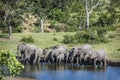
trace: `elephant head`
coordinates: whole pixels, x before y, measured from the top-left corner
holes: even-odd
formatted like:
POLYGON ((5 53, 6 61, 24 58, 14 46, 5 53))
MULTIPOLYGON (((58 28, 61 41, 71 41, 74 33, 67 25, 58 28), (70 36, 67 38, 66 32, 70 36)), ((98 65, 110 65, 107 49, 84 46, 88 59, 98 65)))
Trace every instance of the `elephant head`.
POLYGON ((47 48, 43 50, 44 60, 46 62, 50 61, 51 63, 51 57, 52 49, 49 49, 47 48))
POLYGON ((16 51, 17 56, 21 56, 21 59, 24 59, 22 58, 26 55, 24 55, 26 50, 26 44, 24 43, 19 43, 17 47, 17 53, 16 51))

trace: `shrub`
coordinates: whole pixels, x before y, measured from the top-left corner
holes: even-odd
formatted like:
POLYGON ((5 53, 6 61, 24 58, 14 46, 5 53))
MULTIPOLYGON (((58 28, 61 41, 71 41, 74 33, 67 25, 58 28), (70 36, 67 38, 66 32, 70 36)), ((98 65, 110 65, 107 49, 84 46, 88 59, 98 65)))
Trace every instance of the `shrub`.
POLYGON ((20 41, 28 43, 34 43, 35 41, 31 35, 30 36, 24 37, 20 40, 20 41))
POLYGON ((104 36, 107 32, 108 31, 104 28, 99 28, 97 31, 98 35, 102 37, 104 37, 104 36))
POLYGON ((91 44, 103 42, 106 43, 107 41, 107 40, 104 35, 106 32, 106 31, 101 32, 103 31, 101 30, 86 30, 78 32, 73 36, 67 35, 64 36, 63 43, 67 44, 72 43, 90 43, 91 44))
POLYGON ((63 41, 63 43, 67 44, 71 43, 75 43, 75 41, 74 36, 70 35, 65 35, 63 41))
POLYGON ((0 76, 0 80, 6 80, 6 78, 2 76, 0 76))
POLYGON ((53 41, 58 41, 58 39, 57 38, 53 38, 53 41))
POLYGON ((85 31, 77 32, 75 36, 75 40, 76 38, 77 42, 82 43, 98 43, 99 41, 98 37, 96 36, 98 36, 96 31, 88 30, 85 31))
MULTIPOLYGON (((23 70, 24 66, 16 59, 15 54, 11 53, 10 51, 4 50, 0 50, 0 75, 5 75, 3 76, 7 75, 11 75, 14 76, 16 74, 20 74, 22 68, 23 70)), ((2 78, 2 77, 1 76, 1 78, 2 78)))

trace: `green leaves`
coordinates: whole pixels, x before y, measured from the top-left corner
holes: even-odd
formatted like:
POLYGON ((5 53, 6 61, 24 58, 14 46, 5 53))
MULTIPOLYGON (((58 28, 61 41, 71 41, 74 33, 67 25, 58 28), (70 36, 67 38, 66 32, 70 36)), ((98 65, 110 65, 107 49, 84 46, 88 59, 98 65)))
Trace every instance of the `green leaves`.
POLYGON ((107 40, 104 35, 106 34, 106 30, 105 29, 101 29, 95 30, 89 29, 91 30, 86 30, 78 32, 73 36, 74 35, 65 35, 63 41, 63 43, 68 44, 81 43, 88 43, 92 44, 97 43, 102 43, 100 42, 106 43, 107 41, 107 40))
POLYGON ((16 74, 20 74, 22 68, 23 70, 24 66, 16 59, 15 54, 11 53, 10 51, 4 50, 0 50, 0 75, 10 75, 14 76, 16 74))

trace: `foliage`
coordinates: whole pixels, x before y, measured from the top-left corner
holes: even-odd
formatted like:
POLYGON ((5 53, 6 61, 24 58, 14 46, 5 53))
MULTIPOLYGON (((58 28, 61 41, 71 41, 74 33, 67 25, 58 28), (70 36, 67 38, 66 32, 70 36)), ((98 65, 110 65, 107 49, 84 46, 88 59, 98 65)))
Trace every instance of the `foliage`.
POLYGON ((71 44, 74 43, 74 39, 75 41, 74 36, 70 35, 64 35, 63 43, 67 44, 71 44))
POLYGON ((13 75, 14 76, 16 74, 20 74, 22 68, 23 70, 24 66, 16 59, 15 54, 14 54, 9 51, 5 50, 0 50, 0 75, 13 75))
MULTIPOLYGON (((40 24, 40 20, 42 17, 46 18, 45 20, 53 21, 57 22, 61 24, 61 23, 65 25, 63 30, 60 28, 61 26, 54 25, 54 24, 50 22, 51 24, 51 26, 55 27, 56 31, 60 32, 62 31, 69 32, 74 31, 78 31, 80 27, 81 28, 85 27, 86 21, 86 16, 84 0, 1 0, 0 3, 0 28, 4 33, 7 32, 8 32, 8 25, 6 24, 10 23, 11 27, 12 25, 13 32, 21 32, 22 28, 22 22, 25 22, 25 17, 21 17, 24 16, 26 13, 31 14, 37 19, 36 23, 39 25, 36 25, 37 29, 39 29, 40 24), (6 21, 5 19, 6 16, 6 21), (37 22, 38 20, 38 24, 37 22)), ((94 9, 90 16, 90 27, 108 27, 116 29, 117 28, 120 26, 120 18, 119 20, 120 12, 120 8, 119 10, 120 5, 120 1, 112 0, 110 0, 110 3, 106 1, 104 2, 94 9)), ((92 0, 91 0, 87 2, 91 4, 87 6, 91 8, 90 6, 95 4, 98 1, 92 0), (90 2, 91 1, 93 2, 90 2)))
POLYGON ((5 77, 1 76, 0 75, 0 80, 6 80, 5 77))
POLYGON ((65 35, 63 41, 63 43, 67 44, 76 43, 91 43, 92 44, 96 43, 105 42, 103 43, 107 42, 107 39, 105 38, 106 30, 102 29, 95 30, 89 29, 91 30, 86 30, 78 32, 73 36, 65 35))
POLYGON ((20 41, 28 43, 34 43, 35 42, 34 38, 30 35, 31 36, 26 36, 22 37, 22 39, 20 41))
MULTIPOLYGON (((13 39, 15 40, 7 40, 3 38, 0 39, 0 45, 3 45, 1 46, 0 47, 0 49, 7 49, 14 53, 16 49, 16 47, 23 36, 29 36, 29 35, 33 36, 36 41, 33 43, 31 43, 43 49, 47 48, 45 47, 50 47, 58 44, 60 45, 64 45, 68 47, 70 49, 71 47, 78 46, 82 45, 83 43, 66 44, 65 44, 62 42, 64 38, 63 36, 66 35, 73 35, 73 36, 77 33, 75 32, 57 32, 55 33, 28 33, 22 34, 24 33, 20 34, 22 33, 14 33, 13 35, 13 39), (54 41, 53 38, 57 38, 58 41, 54 41)), ((107 50, 108 52, 108 58, 116 59, 120 60, 120 51, 117 50, 120 48, 120 44, 117 43, 120 43, 120 31, 107 31, 107 34, 105 34, 109 37, 109 34, 116 34, 118 35, 114 38, 107 38, 110 40, 108 43, 104 43, 92 44, 91 45, 95 50, 98 49, 102 48, 107 50)), ((6 34, 2 34, 0 35, 4 35, 6 34)))
POLYGON ((57 38, 53 38, 53 41, 58 41, 58 39, 57 38))

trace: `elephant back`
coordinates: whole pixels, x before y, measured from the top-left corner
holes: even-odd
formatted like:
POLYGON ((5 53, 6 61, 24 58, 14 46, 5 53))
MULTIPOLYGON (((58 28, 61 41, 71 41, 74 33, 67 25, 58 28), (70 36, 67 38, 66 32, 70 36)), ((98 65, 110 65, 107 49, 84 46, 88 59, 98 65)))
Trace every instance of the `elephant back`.
POLYGON ((107 57, 107 52, 103 49, 98 49, 100 50, 96 50, 97 58, 100 60, 102 60, 107 57))

